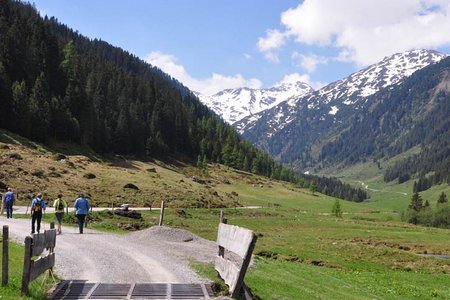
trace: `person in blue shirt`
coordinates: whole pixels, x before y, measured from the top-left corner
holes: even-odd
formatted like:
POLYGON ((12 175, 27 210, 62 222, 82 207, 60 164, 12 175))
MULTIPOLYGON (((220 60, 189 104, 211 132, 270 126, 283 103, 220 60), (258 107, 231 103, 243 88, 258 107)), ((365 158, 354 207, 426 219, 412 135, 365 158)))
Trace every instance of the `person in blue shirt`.
POLYGON ((83 229, 86 216, 88 214, 90 206, 89 203, 88 199, 85 197, 83 193, 79 193, 78 197, 75 201, 74 205, 76 217, 78 218, 79 229, 79 233, 83 235, 83 229))
POLYGON ((41 222, 43 211, 45 211, 46 207, 45 201, 42 198, 42 193, 38 193, 36 199, 35 197, 32 201, 31 207, 32 221, 32 229, 31 233, 34 234, 35 232, 35 224, 37 221, 37 233, 39 233, 40 232, 41 222))
POLYGON ((11 188, 8 188, 8 190, 5 194, 3 199, 4 205, 6 210, 7 218, 12 218, 13 210, 13 206, 15 201, 15 197, 13 192, 11 188))

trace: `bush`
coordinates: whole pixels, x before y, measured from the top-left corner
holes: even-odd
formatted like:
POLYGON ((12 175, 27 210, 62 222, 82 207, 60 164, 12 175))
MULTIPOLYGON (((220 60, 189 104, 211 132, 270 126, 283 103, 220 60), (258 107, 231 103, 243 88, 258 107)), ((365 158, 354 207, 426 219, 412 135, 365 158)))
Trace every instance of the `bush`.
POLYGON ((8 156, 12 159, 21 160, 23 159, 21 155, 17 153, 13 153, 8 156))
POLYGON ((58 161, 67 159, 68 158, 64 155, 60 153, 56 153, 58 154, 55 154, 51 157, 55 160, 58 161))
POLYGON ((44 177, 44 173, 45 174, 43 170, 36 170, 32 172, 31 175, 41 178, 44 177))
POLYGON ((443 205, 439 205, 435 208, 431 208, 423 209, 418 212, 412 209, 409 209, 402 214, 402 220, 416 225, 422 225, 432 227, 446 228, 450 228, 450 205, 447 204, 443 205))
POLYGON ((84 174, 83 177, 87 179, 92 179, 96 178, 96 175, 92 173, 86 173, 88 174, 84 174))

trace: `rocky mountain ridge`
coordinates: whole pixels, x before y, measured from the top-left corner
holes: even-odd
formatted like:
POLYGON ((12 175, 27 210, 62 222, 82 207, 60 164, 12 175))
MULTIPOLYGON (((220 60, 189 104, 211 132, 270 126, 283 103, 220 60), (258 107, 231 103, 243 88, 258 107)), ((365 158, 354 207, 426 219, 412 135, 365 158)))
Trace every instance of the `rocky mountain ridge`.
POLYGON ((302 82, 297 82, 293 83, 285 83, 266 89, 253 89, 249 88, 227 89, 213 95, 209 96, 198 93, 196 93, 202 103, 206 105, 230 124, 240 121, 243 118, 254 115, 270 108, 292 97, 302 97, 314 91, 310 86, 302 82))

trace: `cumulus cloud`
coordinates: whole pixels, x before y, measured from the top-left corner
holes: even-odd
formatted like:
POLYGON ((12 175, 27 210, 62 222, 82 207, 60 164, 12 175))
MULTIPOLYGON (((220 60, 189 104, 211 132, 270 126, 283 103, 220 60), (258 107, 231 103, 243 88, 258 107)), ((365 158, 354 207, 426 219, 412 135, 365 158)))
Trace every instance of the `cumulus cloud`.
POLYGON ((265 58, 271 62, 278 63, 279 59, 278 55, 275 50, 283 46, 288 36, 287 32, 286 34, 274 29, 266 31, 266 37, 258 39, 257 47, 261 52, 265 53, 265 58))
POLYGON ((309 85, 314 89, 316 90, 326 85, 326 83, 312 80, 311 79, 310 75, 306 74, 295 73, 291 73, 284 76, 282 80, 274 85, 274 86, 278 86, 283 84, 287 84, 299 82, 303 82, 309 85))
POLYGON ((297 60, 300 65, 304 69, 309 73, 310 73, 314 72, 319 64, 325 64, 329 61, 326 57, 318 56, 314 54, 305 55, 294 51, 292 55, 292 59, 296 62, 297 60))
POLYGON ((339 1, 331 0, 305 0, 296 7, 281 13, 281 22, 284 27, 282 31, 274 29, 267 31, 266 37, 258 39, 258 49, 263 52, 273 52, 280 48, 286 41, 286 37, 292 37, 300 44, 315 46, 331 46, 339 50, 338 59, 356 62, 360 65, 368 65, 396 52, 422 48, 436 48, 442 46, 450 45, 450 2, 446 0, 343 0, 339 1), (279 38, 275 37, 283 37, 282 42, 279 38))
POLYGON ((266 37, 264 38, 259 38, 258 41, 257 45, 259 50, 264 52, 279 48, 280 47, 284 44, 286 39, 287 35, 286 33, 283 33, 276 29, 271 29, 273 30, 268 30, 266 33, 266 37))
POLYGON ((232 88, 247 87, 256 89, 261 88, 262 84, 260 80, 253 78, 248 79, 243 77, 241 74, 230 76, 214 73, 208 78, 200 79, 195 78, 190 75, 183 66, 177 63, 177 58, 172 55, 159 52, 151 52, 144 57, 144 60, 150 64, 159 68, 181 82, 193 91, 196 91, 206 95, 212 95, 222 90, 232 88))

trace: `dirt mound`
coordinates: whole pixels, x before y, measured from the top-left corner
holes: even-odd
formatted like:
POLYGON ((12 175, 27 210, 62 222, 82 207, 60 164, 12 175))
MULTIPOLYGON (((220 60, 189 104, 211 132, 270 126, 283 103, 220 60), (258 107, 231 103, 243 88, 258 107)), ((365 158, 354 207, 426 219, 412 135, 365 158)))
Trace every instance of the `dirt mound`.
POLYGON ((134 238, 141 238, 146 239, 151 238, 169 242, 181 242, 196 241, 200 239, 199 237, 188 231, 181 229, 172 228, 161 226, 154 226, 154 227, 130 234, 134 238))
POLYGON ((192 259, 202 262, 209 263, 214 262, 218 249, 216 243, 202 238, 186 230, 166 227, 161 227, 155 226, 148 229, 131 233, 126 236, 126 238, 133 242, 138 241, 140 244, 154 247, 159 247, 164 253, 169 254, 182 260, 188 262, 192 259))

